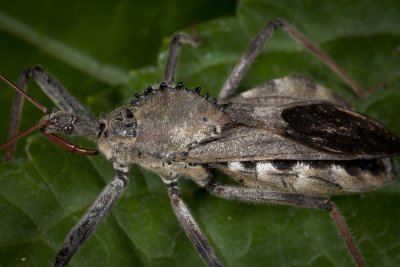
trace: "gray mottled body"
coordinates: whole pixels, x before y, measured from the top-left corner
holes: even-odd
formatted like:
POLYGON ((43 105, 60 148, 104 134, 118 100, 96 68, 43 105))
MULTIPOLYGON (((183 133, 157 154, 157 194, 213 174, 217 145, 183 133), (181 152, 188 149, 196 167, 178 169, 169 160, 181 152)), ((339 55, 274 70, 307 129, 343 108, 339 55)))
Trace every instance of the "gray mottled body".
POLYGON ((299 194, 324 196, 367 191, 391 182, 395 176, 395 170, 392 160, 386 157, 375 159, 368 159, 371 155, 365 156, 325 152, 292 140, 285 135, 286 122, 281 117, 282 110, 294 106, 312 103, 329 102, 346 108, 348 104, 336 94, 304 77, 296 76, 289 76, 284 78, 271 81, 241 94, 237 97, 227 100, 231 104, 223 109, 207 100, 194 91, 180 88, 168 88, 154 91, 140 97, 134 106, 125 106, 110 114, 99 141, 99 148, 109 159, 122 165, 138 164, 171 179, 181 176, 187 176, 203 186, 209 175, 207 168, 214 167, 225 172, 244 186, 251 188, 259 188, 267 190, 299 194), (111 132, 119 128, 114 124, 120 122, 124 125, 134 125, 135 134, 119 137, 111 132), (132 113, 135 118, 127 118, 132 113))
POLYGON ((395 167, 391 157, 397 153, 399 146, 398 139, 378 123, 349 109, 347 103, 337 95, 306 78, 297 76, 289 76, 266 83, 232 98, 221 101, 209 100, 207 95, 202 96, 198 89, 187 89, 179 85, 172 87, 162 84, 157 88, 149 88, 129 105, 123 106, 100 118, 97 126, 90 118, 77 116, 73 113, 61 111, 43 117, 47 122, 45 133, 70 132, 88 137, 97 142, 100 152, 113 163, 119 175, 104 191, 82 219, 70 233, 56 257, 55 266, 64 266, 101 221, 122 193, 122 177, 128 177, 129 166, 137 164, 160 175, 167 188, 173 209, 188 236, 209 266, 220 266, 214 252, 180 197, 178 182, 179 177, 186 176, 215 195, 226 199, 260 203, 272 203, 324 209, 330 211, 358 265, 363 266, 359 253, 335 205, 326 198, 332 195, 368 191, 393 181, 395 174, 395 167), (210 168, 216 168, 230 175, 240 185, 235 187, 220 185, 212 179, 210 168), (297 125, 298 120, 309 126, 297 125), (348 141, 342 144, 342 139, 348 141))
MULTIPOLYGON (((137 164, 158 174, 164 183, 174 211, 185 232, 207 264, 214 267, 221 266, 212 248, 180 196, 179 181, 180 176, 188 177, 212 194, 225 199, 259 203, 271 203, 323 209, 330 213, 356 264, 360 267, 366 266, 336 206, 329 199, 329 195, 368 191, 391 182, 395 176, 395 169, 392 157, 400 153, 400 142, 398 138, 377 122, 351 110, 347 102, 334 93, 306 78, 298 76, 289 76, 264 83, 235 97, 233 92, 274 30, 280 27, 340 76, 358 95, 362 95, 361 87, 324 52, 298 31, 283 20, 273 20, 265 25, 252 42, 225 82, 220 94, 220 100, 209 100, 207 95, 200 95, 200 88, 190 89, 184 88, 182 83, 173 84, 181 42, 198 46, 197 37, 178 32, 172 39, 163 83, 154 88, 148 88, 128 105, 120 107, 96 121, 87 109, 72 97, 59 82, 39 67, 33 67, 24 72, 21 79, 24 88, 29 77, 33 78, 61 110, 46 114, 39 123, 30 130, 40 128, 41 132, 55 144, 69 151, 91 156, 97 152, 78 148, 57 136, 58 133, 87 137, 97 144, 100 152, 113 163, 116 174, 115 179, 108 184, 98 198, 68 235, 56 257, 54 266, 65 266, 76 252, 107 214, 120 197, 127 183, 131 165, 137 164), (216 168, 228 174, 238 182, 238 186, 222 185, 213 180, 210 168, 216 168)), ((10 133, 16 132, 21 109, 20 101, 15 101, 16 105, 10 133)), ((6 145, 12 144, 17 138, 13 138, 6 145)), ((23 95, 23 90, 13 87, 23 95)))

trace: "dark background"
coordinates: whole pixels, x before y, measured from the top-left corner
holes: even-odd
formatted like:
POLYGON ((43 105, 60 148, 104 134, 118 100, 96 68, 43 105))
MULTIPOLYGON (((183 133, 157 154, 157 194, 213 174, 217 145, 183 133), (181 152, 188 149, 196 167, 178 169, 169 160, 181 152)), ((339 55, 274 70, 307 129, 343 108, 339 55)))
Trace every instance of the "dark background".
MULTIPOLYGON (((177 78, 190 87, 200 86, 215 96, 227 75, 251 38, 269 19, 284 17, 322 47, 365 87, 387 86, 363 100, 356 99, 340 79, 281 32, 277 32, 242 84, 242 90, 267 80, 295 73, 310 76, 319 83, 339 92, 355 105, 358 110, 377 119, 400 135, 398 118, 400 95, 400 4, 396 1, 274 1, 270 0, 224 1, 155 1, 148 1, 96 1, 29 1, 0 1, 0 73, 16 81, 23 68, 39 63, 56 76, 82 102, 96 114, 109 111, 118 105, 128 102, 135 92, 141 92, 149 84, 156 84, 161 81, 169 35, 177 31, 189 31, 195 25, 202 39, 202 45, 199 49, 184 48, 177 78)), ((100 157, 93 158, 70 155, 51 145, 37 133, 19 141, 17 157, 12 163, 0 163, 0 266, 49 266, 55 253, 68 232, 113 175, 112 165, 100 157)), ((275 206, 259 206, 234 203, 212 197, 186 180, 183 184, 183 196, 224 264, 230 266, 354 266, 327 213, 321 211, 275 206)), ((157 176, 139 168, 132 170, 129 187, 113 212, 71 262, 71 266, 204 266, 179 226, 170 208, 165 191, 157 176)), ((400 188, 397 183, 375 192, 332 198, 341 209, 369 266, 397 266, 400 262, 400 231, 398 227, 400 188)), ((0 85, 0 140, 6 140, 12 89, 0 85)), ((38 121, 42 113, 26 102, 22 124, 23 130, 38 121)), ((32 83, 29 90, 34 97, 50 108, 54 106, 32 83)))

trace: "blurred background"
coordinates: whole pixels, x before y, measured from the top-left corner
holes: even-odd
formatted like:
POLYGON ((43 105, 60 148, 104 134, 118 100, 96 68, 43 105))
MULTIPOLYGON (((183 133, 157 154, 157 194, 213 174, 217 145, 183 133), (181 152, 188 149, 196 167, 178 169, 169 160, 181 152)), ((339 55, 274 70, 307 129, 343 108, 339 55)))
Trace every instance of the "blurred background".
MULTIPOLYGON (((370 94, 366 99, 357 99, 339 78, 282 32, 277 32, 242 83, 240 90, 245 90, 264 81, 292 74, 303 74, 343 95, 360 111, 377 119, 399 135, 400 125, 398 121, 400 94, 400 5, 398 1, 316 1, 229 0, 165 1, 77 1, 4 1, 0 2, 0 73, 16 82, 23 68, 40 64, 56 77, 84 104, 97 116, 129 101, 135 92, 141 92, 150 84, 158 84, 162 79, 169 39, 174 32, 198 30, 202 43, 200 48, 183 47, 177 78, 189 87, 201 86, 204 91, 216 96, 227 75, 251 39, 267 21, 276 18, 284 18, 317 43, 366 88, 385 88, 370 94)), ((36 133, 18 142, 16 160, 4 162, 2 152, 0 167, 0 266, 49 266, 68 232, 114 174, 111 165, 100 156, 94 158, 71 155, 55 147, 36 133)), ((328 215, 321 211, 275 206, 255 206, 224 201, 211 196, 188 181, 183 181, 183 197, 191 209, 225 266, 354 266, 328 215)), ((139 168, 134 168, 127 191, 112 213, 72 261, 70 266, 205 266, 177 223, 162 185, 157 176, 139 168)), ((400 262, 399 219, 400 187, 398 182, 375 192, 332 198, 341 209, 369 266, 398 266, 400 262)), ((0 144, 6 140, 13 90, 2 84, 0 88, 0 144)), ((25 129, 37 122, 42 115, 32 104, 25 103, 21 129, 25 129)), ((50 109, 54 106, 33 82, 29 84, 29 92, 50 109)), ((215 173, 223 181, 228 177, 215 173)), ((88 145, 84 140, 73 140, 88 145)))

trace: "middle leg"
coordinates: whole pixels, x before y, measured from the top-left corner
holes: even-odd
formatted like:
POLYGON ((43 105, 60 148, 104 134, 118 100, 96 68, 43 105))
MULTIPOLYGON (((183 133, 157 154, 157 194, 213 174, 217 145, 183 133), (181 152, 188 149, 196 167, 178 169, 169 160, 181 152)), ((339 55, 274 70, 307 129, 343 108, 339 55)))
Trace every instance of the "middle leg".
POLYGON ((171 205, 176 215, 178 220, 183 228, 186 234, 194 245, 201 256, 208 266, 213 267, 219 267, 221 266, 211 246, 203 233, 180 196, 180 192, 177 179, 171 181, 162 177, 162 179, 167 189, 168 194, 171 200, 171 205))
POLYGON ((366 95, 366 91, 341 67, 326 53, 308 38, 303 34, 284 20, 282 19, 278 19, 268 22, 260 32, 256 36, 250 44, 243 55, 226 80, 220 92, 219 97, 221 99, 225 99, 231 97, 234 93, 240 82, 249 69, 252 64, 272 35, 272 34, 276 29, 281 28, 291 37, 332 70, 347 84, 358 97, 362 97, 366 95))

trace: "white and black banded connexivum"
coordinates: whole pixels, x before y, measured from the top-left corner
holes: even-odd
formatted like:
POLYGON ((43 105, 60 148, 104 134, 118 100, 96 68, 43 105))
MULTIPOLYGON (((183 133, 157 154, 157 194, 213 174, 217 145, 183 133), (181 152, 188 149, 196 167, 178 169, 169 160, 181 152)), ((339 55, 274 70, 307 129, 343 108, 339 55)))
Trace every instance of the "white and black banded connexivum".
POLYGON ((400 140, 379 123, 352 110, 347 102, 338 95, 306 78, 299 76, 289 76, 267 82, 234 97, 234 91, 270 36, 277 28, 281 28, 339 75, 357 95, 363 94, 361 87, 325 53, 302 34, 283 20, 272 20, 259 32, 227 79, 220 92, 219 99, 209 99, 209 94, 201 95, 200 88, 187 89, 182 82, 175 84, 174 79, 181 43, 198 44, 196 37, 179 32, 172 39, 163 82, 157 86, 150 86, 125 105, 97 119, 83 106, 55 79, 40 67, 32 67, 22 73, 20 88, 2 76, 0 78, 19 92, 14 103, 9 141, 0 147, 8 149, 7 158, 12 158, 13 144, 21 137, 37 129, 54 144, 76 154, 93 155, 100 153, 113 163, 116 174, 86 213, 70 232, 55 257, 54 266, 65 266, 116 203, 128 184, 129 172, 132 165, 136 164, 158 174, 164 183, 174 211, 181 225, 203 259, 210 266, 222 266, 217 256, 180 196, 179 177, 187 177, 212 194, 225 199, 249 202, 281 204, 321 209, 329 212, 346 244, 357 266, 365 266, 363 259, 336 205, 328 197, 332 195, 370 191, 394 180, 395 168, 392 158, 400 153, 400 140), (23 95, 45 113, 40 122, 21 134, 15 136, 22 108, 21 101, 23 95), (51 112, 24 92, 28 78, 34 79, 60 110, 51 112), (64 139, 57 134, 83 136, 97 144, 98 150, 82 149, 64 139), (213 180, 211 168, 221 169, 239 183, 235 186, 221 184, 213 180))
POLYGON ((354 160, 342 161, 320 160, 315 161, 287 160, 229 162, 216 164, 212 166, 226 173, 245 187, 258 188, 262 188, 273 191, 321 196, 349 193, 372 190, 385 184, 393 182, 396 173, 394 161, 390 158, 378 159, 354 160))

